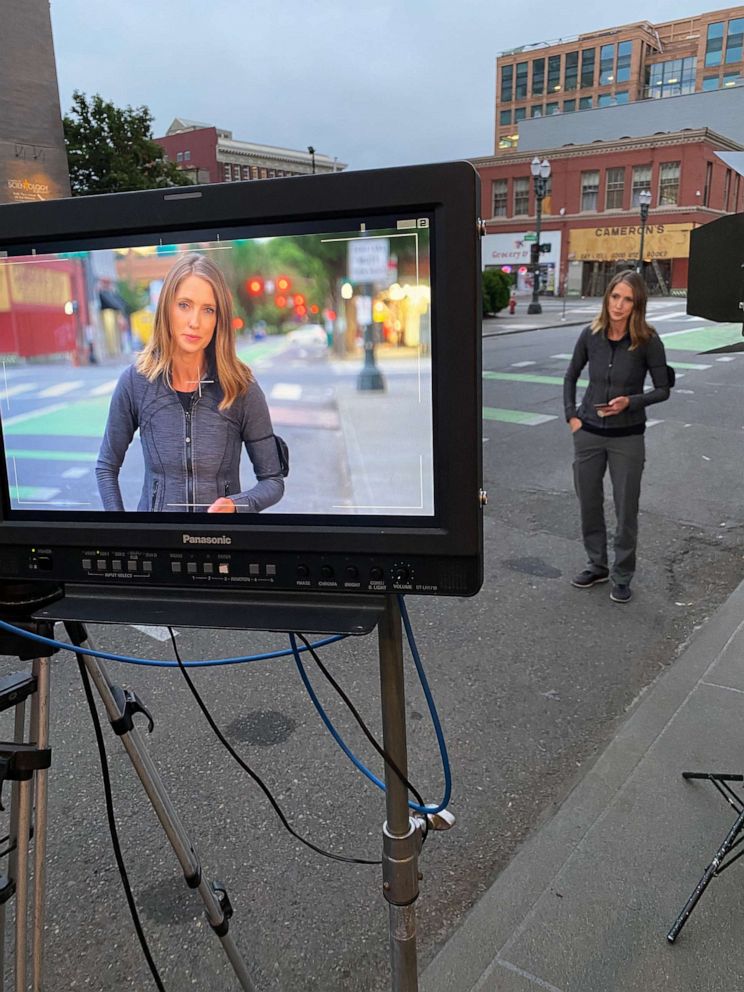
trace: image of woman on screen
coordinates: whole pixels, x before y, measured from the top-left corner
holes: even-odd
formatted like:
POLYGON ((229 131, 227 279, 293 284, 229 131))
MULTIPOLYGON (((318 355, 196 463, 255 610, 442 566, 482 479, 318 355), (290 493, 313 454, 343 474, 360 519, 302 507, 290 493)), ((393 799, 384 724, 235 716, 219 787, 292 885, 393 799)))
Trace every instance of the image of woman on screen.
POLYGON ((157 305, 152 338, 130 367, 121 374, 112 397, 106 427, 96 465, 97 484, 104 510, 122 512, 125 508, 118 476, 135 433, 139 428, 145 473, 137 511, 232 513, 261 511, 281 500, 288 467, 286 446, 274 433, 266 400, 250 369, 237 357, 232 319, 232 299, 223 275, 211 260, 195 252, 180 256, 166 276, 157 305), (247 450, 257 481, 253 487, 241 492, 239 468, 243 445, 247 450))

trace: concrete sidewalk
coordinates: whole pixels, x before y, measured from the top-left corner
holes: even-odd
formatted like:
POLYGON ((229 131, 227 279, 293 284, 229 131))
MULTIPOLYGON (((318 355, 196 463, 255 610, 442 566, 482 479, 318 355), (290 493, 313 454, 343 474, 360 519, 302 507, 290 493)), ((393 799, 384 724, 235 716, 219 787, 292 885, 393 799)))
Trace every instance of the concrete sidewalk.
MULTIPOLYGON (((744 764, 744 581, 640 700, 606 749, 554 815, 533 833, 422 975, 421 992, 717 992, 744 988, 744 861, 712 880, 674 945, 665 936, 737 816, 710 783, 682 780, 681 771, 743 772, 744 764)), ((744 796, 741 786, 734 783, 736 794, 744 796)))
POLYGON ((588 324, 601 305, 601 301, 578 300, 568 301, 565 310, 561 301, 549 300, 541 303, 542 314, 527 314, 528 301, 522 300, 518 303, 516 313, 512 315, 506 310, 500 312, 497 316, 485 318, 482 323, 482 337, 498 336, 561 326, 575 326, 588 324), (577 303, 581 303, 582 314, 577 314, 571 310, 577 303), (587 304, 596 304, 589 308, 587 304))

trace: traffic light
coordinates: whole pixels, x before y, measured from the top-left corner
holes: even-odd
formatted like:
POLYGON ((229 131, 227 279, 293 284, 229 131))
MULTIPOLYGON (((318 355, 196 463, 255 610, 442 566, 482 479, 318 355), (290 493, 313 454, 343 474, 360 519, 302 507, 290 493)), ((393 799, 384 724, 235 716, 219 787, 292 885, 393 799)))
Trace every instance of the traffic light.
POLYGON ((540 250, 541 246, 534 241, 530 246, 530 257, 532 267, 539 265, 539 260, 540 250))
POLYGON ((291 282, 289 278, 285 276, 278 276, 276 282, 276 288, 280 293, 285 294, 288 292, 291 286, 291 282))
POLYGON ((550 243, 543 243, 539 245, 539 249, 540 253, 549 253, 552 247, 550 243))
POLYGON ((259 296, 263 294, 264 290, 264 281, 262 277, 258 276, 254 276, 247 279, 245 283, 245 287, 250 296, 259 296))

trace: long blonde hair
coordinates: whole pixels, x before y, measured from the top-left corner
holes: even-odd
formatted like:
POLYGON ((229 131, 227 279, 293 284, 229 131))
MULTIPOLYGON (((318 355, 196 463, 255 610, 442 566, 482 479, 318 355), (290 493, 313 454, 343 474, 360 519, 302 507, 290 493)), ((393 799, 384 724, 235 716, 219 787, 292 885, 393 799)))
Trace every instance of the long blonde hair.
POLYGON ((174 344, 169 325, 169 316, 181 281, 191 275, 199 276, 209 283, 215 295, 217 314, 215 332, 206 352, 213 354, 218 378, 224 397, 218 406, 220 410, 229 408, 238 396, 243 395, 254 378, 250 368, 238 358, 235 346, 231 295, 223 274, 209 258, 192 251, 180 257, 167 274, 158 300, 152 337, 136 360, 135 367, 151 382, 161 375, 171 385, 174 344))
POLYGON ((656 332, 654 328, 646 322, 646 310, 648 295, 646 286, 644 281, 638 273, 629 270, 616 274, 609 284, 604 294, 600 313, 593 321, 591 325, 592 333, 608 332, 610 326, 609 307, 609 299, 612 292, 618 284, 625 283, 632 289, 634 303, 629 320, 629 331, 631 340, 630 351, 647 343, 656 332))

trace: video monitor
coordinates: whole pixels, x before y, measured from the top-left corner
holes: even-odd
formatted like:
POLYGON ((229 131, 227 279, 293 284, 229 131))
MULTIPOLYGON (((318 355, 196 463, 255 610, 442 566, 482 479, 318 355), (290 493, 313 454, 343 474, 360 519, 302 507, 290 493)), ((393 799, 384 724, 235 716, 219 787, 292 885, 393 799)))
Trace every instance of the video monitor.
POLYGON ((0 207, 0 545, 17 575, 81 582, 248 585, 263 588, 472 593, 480 584, 480 450, 477 174, 466 162, 445 165, 182 188, 0 207))

